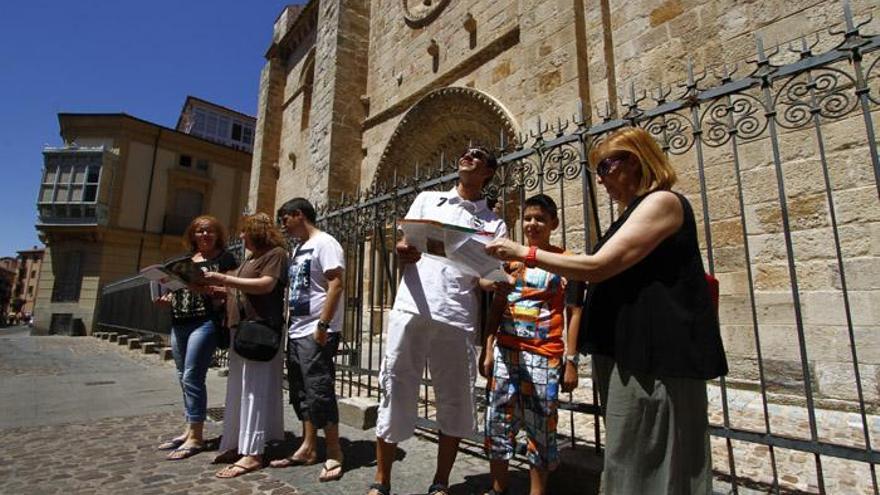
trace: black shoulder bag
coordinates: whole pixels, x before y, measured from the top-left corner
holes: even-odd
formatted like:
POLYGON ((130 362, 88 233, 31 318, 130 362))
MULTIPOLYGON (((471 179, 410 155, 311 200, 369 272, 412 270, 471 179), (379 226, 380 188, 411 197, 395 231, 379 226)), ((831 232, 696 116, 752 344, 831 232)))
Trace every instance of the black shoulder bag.
MULTIPOLYGON (((240 317, 233 341, 233 347, 235 352, 246 359, 256 361, 269 361, 273 359, 281 347, 281 331, 268 324, 265 320, 257 318, 251 319, 246 318, 240 289, 236 289, 237 301, 240 317)), ((239 267, 239 276, 241 271, 241 267, 239 267)))

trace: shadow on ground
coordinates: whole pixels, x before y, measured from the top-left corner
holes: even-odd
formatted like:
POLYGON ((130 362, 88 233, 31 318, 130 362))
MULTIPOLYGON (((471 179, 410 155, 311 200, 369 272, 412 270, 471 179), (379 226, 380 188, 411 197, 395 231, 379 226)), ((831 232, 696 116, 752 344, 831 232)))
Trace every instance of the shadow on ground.
MULTIPOLYGON (((351 440, 344 437, 339 439, 345 458, 344 464, 346 471, 367 467, 374 467, 376 463, 376 442, 367 440, 351 440)), ((301 438, 296 437, 291 431, 285 431, 285 440, 268 446, 266 458, 270 460, 283 458, 292 455, 301 444, 301 438)), ((318 459, 326 459, 326 442, 323 436, 319 436, 318 441, 317 455, 318 459)), ((402 461, 407 455, 404 449, 398 448, 394 462, 402 461)), ((216 439, 219 445, 219 438, 216 439)))

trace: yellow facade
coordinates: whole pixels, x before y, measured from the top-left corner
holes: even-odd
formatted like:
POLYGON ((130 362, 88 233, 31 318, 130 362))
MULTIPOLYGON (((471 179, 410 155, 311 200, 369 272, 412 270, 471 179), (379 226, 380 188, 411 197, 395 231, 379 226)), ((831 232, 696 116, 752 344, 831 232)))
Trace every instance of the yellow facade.
MULTIPOLYGON (((37 298, 34 325, 36 333, 91 332, 101 288, 105 285, 137 274, 140 268, 186 252, 181 240, 181 230, 195 214, 211 214, 227 227, 234 228, 246 203, 251 157, 248 153, 217 144, 123 114, 59 114, 59 120, 65 147, 44 150, 49 168, 54 157, 82 152, 101 167, 96 202, 98 213, 94 218, 74 219, 58 214, 57 205, 40 203, 41 216, 37 227, 46 246, 37 298), (194 197, 201 200, 191 204, 187 216, 178 210, 180 197, 194 197)), ((49 186, 44 182, 40 200, 49 198, 49 186)))

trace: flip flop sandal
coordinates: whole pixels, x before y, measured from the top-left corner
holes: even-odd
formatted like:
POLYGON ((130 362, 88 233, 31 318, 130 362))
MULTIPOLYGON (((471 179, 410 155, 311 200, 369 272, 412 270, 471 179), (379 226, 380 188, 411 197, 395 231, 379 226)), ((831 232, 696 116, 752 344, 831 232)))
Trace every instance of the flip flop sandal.
POLYGON ((336 481, 342 478, 344 473, 343 468, 343 463, 334 459, 327 459, 323 465, 322 471, 319 476, 319 481, 322 482, 336 481), (337 474, 333 475, 327 475, 325 474, 335 470, 338 469, 337 474))
POLYGON ((202 446, 197 446, 193 447, 179 447, 173 450, 166 458, 167 460, 176 461, 186 459, 204 451, 206 447, 202 446))
POLYGON ((157 448, 157 450, 174 450, 176 449, 185 443, 185 439, 174 438, 161 444, 157 448))
POLYGON ((429 487, 427 495, 449 495, 448 485, 441 483, 434 483, 429 487))
POLYGON ((317 457, 305 459, 293 457, 286 457, 281 459, 275 460, 270 462, 270 467, 275 468, 284 468, 296 466, 304 466, 316 464, 318 462, 317 457))
POLYGON ((261 464, 249 467, 235 463, 216 473, 215 477, 223 479, 229 479, 238 477, 258 470, 262 468, 261 464), (232 472, 233 468, 237 468, 241 471, 237 472, 232 472), (229 472, 231 474, 220 474, 225 472, 229 472))
POLYGON ((390 487, 379 483, 374 483, 369 486, 368 495, 374 491, 378 493, 378 495, 391 495, 390 487))

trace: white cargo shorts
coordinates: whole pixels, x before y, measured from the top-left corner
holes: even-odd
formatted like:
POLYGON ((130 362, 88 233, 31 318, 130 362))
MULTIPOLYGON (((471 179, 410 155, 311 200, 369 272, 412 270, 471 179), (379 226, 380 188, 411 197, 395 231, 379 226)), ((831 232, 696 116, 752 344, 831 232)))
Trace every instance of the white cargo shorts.
POLYGON ((386 392, 380 402, 376 431, 376 436, 390 443, 398 443, 412 436, 418 415, 420 381, 427 361, 436 398, 437 420, 442 434, 462 438, 474 435, 476 426, 476 414, 473 391, 476 375, 476 361, 472 332, 403 311, 392 310, 389 316, 387 345, 381 367, 379 378, 386 392))

